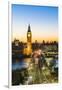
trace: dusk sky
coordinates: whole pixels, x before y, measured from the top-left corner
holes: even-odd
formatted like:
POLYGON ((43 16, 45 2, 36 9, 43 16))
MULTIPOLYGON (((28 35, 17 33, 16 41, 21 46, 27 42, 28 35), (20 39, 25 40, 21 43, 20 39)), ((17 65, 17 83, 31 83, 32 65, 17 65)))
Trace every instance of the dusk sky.
POLYGON ((30 23, 32 34, 32 41, 33 43, 36 39, 38 42, 42 42, 42 40, 49 41, 54 41, 54 40, 58 41, 58 7, 43 6, 39 6, 25 5, 16 4, 12 4, 12 40, 14 40, 14 38, 19 39, 21 41, 22 41, 26 42, 27 38, 27 34, 28 26, 30 23))

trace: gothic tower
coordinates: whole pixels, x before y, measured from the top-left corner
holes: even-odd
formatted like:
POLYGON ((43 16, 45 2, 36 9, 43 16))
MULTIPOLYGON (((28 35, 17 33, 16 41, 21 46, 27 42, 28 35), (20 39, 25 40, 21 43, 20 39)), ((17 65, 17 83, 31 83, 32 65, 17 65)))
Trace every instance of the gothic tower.
POLYGON ((28 25, 27 38, 27 55, 30 55, 32 52, 32 44, 31 46, 32 42, 32 35, 30 25, 28 25))

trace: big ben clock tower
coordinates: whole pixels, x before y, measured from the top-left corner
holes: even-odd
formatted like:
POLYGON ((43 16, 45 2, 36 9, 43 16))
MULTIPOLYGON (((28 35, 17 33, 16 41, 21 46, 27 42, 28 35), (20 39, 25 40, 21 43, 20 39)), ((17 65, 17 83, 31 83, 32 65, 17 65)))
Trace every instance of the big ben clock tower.
POLYGON ((31 43, 32 35, 30 25, 28 26, 27 37, 27 43, 31 43))
POLYGON ((27 55, 30 55, 32 52, 32 44, 31 46, 32 42, 32 35, 30 25, 28 26, 27 37, 27 55))

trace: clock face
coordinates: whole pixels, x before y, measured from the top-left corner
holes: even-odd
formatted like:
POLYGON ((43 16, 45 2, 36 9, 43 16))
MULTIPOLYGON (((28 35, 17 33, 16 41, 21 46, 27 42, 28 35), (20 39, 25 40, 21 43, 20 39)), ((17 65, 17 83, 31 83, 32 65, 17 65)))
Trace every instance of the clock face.
POLYGON ((28 34, 28 38, 29 37, 32 35, 28 34))

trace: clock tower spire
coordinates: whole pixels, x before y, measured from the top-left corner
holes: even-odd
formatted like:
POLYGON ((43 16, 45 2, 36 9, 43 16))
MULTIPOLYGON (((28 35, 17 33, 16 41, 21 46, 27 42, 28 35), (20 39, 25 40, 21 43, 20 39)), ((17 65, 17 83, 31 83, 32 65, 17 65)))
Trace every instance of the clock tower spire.
POLYGON ((30 25, 29 23, 27 34, 27 44, 28 42, 31 43, 32 35, 30 25))
POLYGON ((32 35, 31 31, 30 24, 28 25, 27 38, 27 55, 30 55, 32 51, 32 35))

